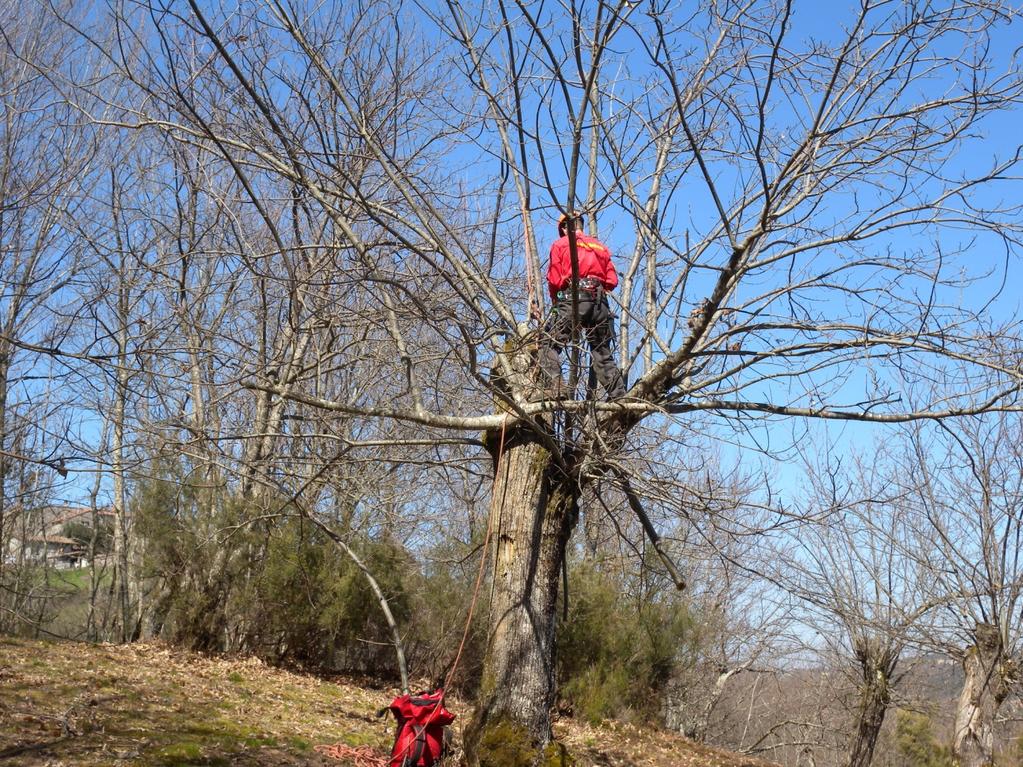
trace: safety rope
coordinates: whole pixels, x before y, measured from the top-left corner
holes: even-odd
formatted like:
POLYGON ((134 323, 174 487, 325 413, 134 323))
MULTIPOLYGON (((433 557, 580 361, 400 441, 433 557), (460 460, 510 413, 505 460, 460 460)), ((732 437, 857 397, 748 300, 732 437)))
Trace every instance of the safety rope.
MULTIPOLYGON (((454 660, 441 689, 441 695, 423 726, 424 731, 443 707, 447 689, 457 669, 466 643, 479 594, 487 560, 487 555, 493 529, 495 494, 492 498, 490 513, 481 556, 481 560, 461 640, 454 660)), ((351 761, 355 767, 387 767, 396 758, 404 758, 404 752, 393 756, 383 754, 379 751, 367 746, 355 748, 342 743, 315 746, 314 750, 330 758, 351 761)), ((500 474, 507 422, 503 421, 495 465, 495 477, 500 474)), ((503 514, 504 502, 507 492, 506 482, 501 497, 499 515, 503 514)), ((412 740, 405 747, 405 753, 413 744, 412 740)))
POLYGON ((542 318, 540 314, 540 304, 537 298, 536 287, 539 281, 539 275, 534 272, 533 243, 530 229, 528 212, 524 203, 521 207, 521 212, 523 219, 523 230, 524 252, 526 264, 526 276, 528 299, 528 313, 532 319, 535 306, 537 323, 541 323, 542 318))
POLYGON ((538 295, 540 276, 536 271, 538 265, 534 266, 533 242, 530 231, 528 212, 523 205, 522 211, 523 221, 524 254, 526 263, 527 311, 527 321, 536 323, 534 334, 535 353, 530 355, 532 359, 528 377, 535 386, 543 381, 544 373, 542 367, 541 354, 543 347, 543 335, 545 328, 545 320, 538 295))
MULTIPOLYGON (((445 681, 444 689, 446 689, 452 678, 459 662, 466 642, 475 608, 477 603, 481 584, 487 560, 487 554, 493 528, 494 508, 496 493, 492 500, 487 529, 481 556, 481 560, 462 638, 454 661, 445 681)), ((497 455, 495 462, 495 478, 499 476, 503 454, 503 450, 505 438, 506 420, 503 419, 497 455)), ((501 502, 498 514, 503 516, 504 501, 507 491, 507 482, 505 482, 501 496, 501 502)))

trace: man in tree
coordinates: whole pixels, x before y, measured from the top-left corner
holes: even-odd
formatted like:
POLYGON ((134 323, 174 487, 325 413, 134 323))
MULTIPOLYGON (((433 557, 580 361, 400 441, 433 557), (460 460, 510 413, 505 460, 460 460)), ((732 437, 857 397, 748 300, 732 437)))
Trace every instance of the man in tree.
MULTIPOLYGON (((335 443, 345 442, 344 461, 421 463, 408 446, 446 451, 438 482, 457 466, 478 484, 478 434, 487 432, 498 446, 491 489, 493 530, 488 637, 476 714, 466 737, 468 763, 495 763, 486 746, 507 741, 510 729, 539 758, 550 744, 560 577, 585 486, 614 482, 607 450, 629 436, 664 443, 662 455, 627 462, 655 489, 670 471, 679 492, 657 492, 659 505, 682 525, 718 526, 717 489, 704 489, 708 465, 689 442, 698 433, 753 455, 790 456, 777 422, 848 421, 875 423, 946 419, 1020 407, 1017 318, 997 300, 1014 258, 990 266, 981 253, 1019 250, 1020 227, 1018 143, 1009 134, 988 163, 964 163, 987 121, 1005 124, 1023 106, 1023 76, 998 42, 1011 36, 1009 3, 853 2, 830 4, 828 41, 807 40, 802 32, 820 22, 809 5, 772 0, 702 5, 693 17, 597 2, 567 22, 560 7, 538 2, 484 4, 480 20, 461 2, 438 4, 429 14, 380 3, 380 14, 304 13, 275 0, 239 17, 189 0, 190 18, 142 13, 119 13, 97 18, 94 46, 131 36, 142 59, 117 47, 103 53, 124 82, 123 120, 142 136, 159 129, 209 173, 232 173, 239 203, 222 214, 245 224, 229 252, 265 254, 239 260, 234 317, 207 342, 189 343, 206 356, 233 354, 238 365, 192 366, 217 403, 238 388, 236 369, 255 370, 244 385, 251 395, 224 411, 243 415, 245 440, 216 455, 245 455, 237 468, 244 487, 281 474, 315 509, 335 502, 328 475, 293 476, 285 445, 310 443, 300 460, 343 472, 335 443), (551 198, 592 211, 598 204, 634 225, 636 246, 621 268, 621 304, 630 308, 621 345, 640 354, 631 391, 642 402, 577 420, 570 445, 535 403, 518 298, 506 288, 520 266, 519 215, 530 265, 538 265, 530 213, 551 198), (320 414, 301 441, 283 421, 298 406, 320 414), (501 378, 480 376, 480 362, 493 356, 501 378), (500 383, 509 410, 489 412, 500 383), (709 511, 692 523, 690 496, 709 511), (992 274, 990 301, 975 277, 992 274), (427 61, 403 55, 412 39, 427 61), (242 100, 224 111, 224 93, 242 100)), ((563 296, 541 348, 544 370, 558 370, 558 353, 576 327, 584 327, 610 396, 625 388, 610 355, 611 324, 591 315, 604 295, 580 289, 591 259, 604 266, 602 290, 613 288, 607 249, 591 251, 575 220, 552 250, 563 296)), ((199 241, 174 258, 188 264, 209 246, 199 241)), ((198 409, 182 440, 205 431, 198 409)), ((98 90, 90 103, 109 104, 112 95, 98 90)), ((760 507, 780 506, 766 489, 760 507)), ((183 378, 182 403, 196 384, 183 378)), ((225 195, 206 194, 219 212, 225 195)))
POLYGON ((540 352, 540 361, 544 374, 559 388, 561 377, 558 353, 571 339, 574 315, 579 326, 585 329, 591 352, 591 362, 597 377, 610 399, 621 398, 626 390, 623 376, 613 357, 613 322, 605 291, 613 290, 619 284, 609 249, 597 239, 583 234, 583 216, 564 214, 558 220, 559 239, 551 246, 547 282, 553 305, 553 312, 548 322, 540 352), (577 307, 573 307, 573 244, 576 253, 578 279, 576 283, 577 307))

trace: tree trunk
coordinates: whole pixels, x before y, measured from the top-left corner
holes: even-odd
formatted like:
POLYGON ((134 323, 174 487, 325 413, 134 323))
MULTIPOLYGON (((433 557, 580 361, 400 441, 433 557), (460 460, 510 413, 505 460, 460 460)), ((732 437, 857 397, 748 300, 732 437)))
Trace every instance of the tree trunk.
POLYGON ((854 650, 862 672, 862 677, 853 738, 850 746, 847 767, 868 767, 871 763, 883 722, 891 700, 891 678, 898 660, 897 652, 871 639, 862 639, 855 642, 854 650))
MULTIPOLYGON (((7 529, 13 526, 6 513, 8 505, 6 490, 6 478, 9 459, 0 453, 0 586, 6 586, 6 578, 4 574, 5 565, 17 555, 10 543, 11 536, 7 536, 7 529)), ((7 434, 7 403, 9 350, 5 347, 0 357, 0 449, 6 448, 7 434)), ((8 622, 7 616, 11 606, 7 604, 8 588, 0 588, 0 632, 6 633, 13 628, 13 624, 8 622)), ((26 543, 23 535, 19 547, 24 550, 26 543)))
MULTIPOLYGON (((113 451, 112 470, 114 482, 114 499, 113 508, 115 516, 114 522, 113 549, 114 554, 118 620, 120 629, 119 640, 123 642, 129 642, 133 629, 129 590, 130 574, 128 545, 129 539, 129 523, 127 515, 126 500, 124 452, 125 391, 119 386, 115 396, 113 420, 113 451)), ((124 367, 118 371, 118 380, 120 383, 124 367)))
POLYGON ((535 435, 521 428, 505 436, 503 450, 499 450, 491 525, 494 547, 492 597, 488 643, 476 713, 465 734, 468 763, 483 766, 511 761, 531 763, 551 740, 550 712, 555 696, 555 649, 556 603, 566 542, 577 517, 577 501, 573 486, 535 435), (499 745, 502 755, 493 753, 499 745))
MULTIPOLYGON (((133 536, 133 524, 127 504, 127 474, 125 434, 130 373, 128 368, 126 319, 127 313, 121 315, 123 326, 118 332, 118 364, 113 409, 112 467, 114 491, 113 503, 115 528, 113 540, 117 589, 117 602, 121 642, 133 642, 138 639, 141 609, 140 590, 137 578, 140 569, 136 557, 133 536)), ((127 300, 122 297, 122 306, 126 306, 127 300)))
MULTIPOLYGON (((88 552, 89 572, 89 603, 86 621, 86 635, 89 641, 99 641, 102 637, 96 621, 98 602, 103 572, 97 570, 98 538, 101 532, 99 497, 103 481, 103 472, 95 472, 89 498, 90 515, 92 526, 92 533, 90 537, 88 552)), ((108 439, 110 420, 105 418, 97 451, 97 456, 105 453, 108 439)), ((107 556, 103 556, 104 564, 102 570, 107 570, 107 556)))
POLYGON ((965 679, 956 712, 953 746, 954 763, 960 767, 984 767, 993 763, 993 728, 995 716, 1008 691, 1008 684, 1002 637, 997 627, 986 623, 976 625, 974 633, 975 644, 967 652, 963 660, 965 679))

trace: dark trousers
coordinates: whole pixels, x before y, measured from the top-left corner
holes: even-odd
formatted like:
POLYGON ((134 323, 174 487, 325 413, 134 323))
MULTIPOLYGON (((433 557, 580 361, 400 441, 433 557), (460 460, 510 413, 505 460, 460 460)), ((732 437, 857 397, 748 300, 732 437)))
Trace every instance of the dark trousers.
MULTIPOLYGON (((580 330, 585 333, 590 349, 591 363, 598 380, 605 390, 609 398, 618 398, 624 395, 626 390, 622 374, 613 357, 614 324, 607 300, 601 291, 594 293, 578 290, 578 321, 580 330)), ((561 381, 559 353, 572 339, 572 300, 570 294, 559 298, 544 329, 540 349, 540 363, 542 371, 552 381, 561 381)))

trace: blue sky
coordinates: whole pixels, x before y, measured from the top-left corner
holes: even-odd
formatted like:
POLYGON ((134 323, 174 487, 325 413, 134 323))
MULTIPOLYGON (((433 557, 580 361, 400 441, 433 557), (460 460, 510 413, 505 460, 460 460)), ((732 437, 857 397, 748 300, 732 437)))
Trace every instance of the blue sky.
MULTIPOLYGON (((996 236, 948 229, 924 237, 901 232, 873 239, 868 247, 900 253, 931 252, 938 246, 952 251, 968 242, 969 250, 960 261, 965 271, 993 276, 969 287, 940 297, 945 303, 976 306, 997 295, 995 316, 1008 319, 1019 313, 1019 299, 1013 281, 999 293, 1006 254, 996 236)), ((805 441, 806 427, 839 445, 866 445, 882 428, 840 423, 762 422, 751 432, 729 430, 727 417, 722 419, 720 439, 725 456, 746 462, 759 461, 757 445, 783 446, 805 441)), ((564 130, 565 111, 560 90, 543 88, 531 97, 529 120, 538 115, 541 122, 541 147, 559 199, 553 201, 540 184, 534 188, 532 220, 538 231, 538 245, 542 256, 554 234, 553 223, 567 185, 558 151, 558 129, 564 130)), ((694 242, 717 224, 717 214, 699 172, 691 167, 662 213, 672 240, 681 246, 687 231, 694 242)), ((804 50, 815 43, 828 44, 839 40, 859 3, 796 3, 788 39, 790 48, 804 50)), ((967 170, 990 163, 992 158, 1018 148, 1018 110, 992 116, 980 125, 985 134, 953 159, 949 168, 967 170)), ((641 47, 635 36, 623 35, 610 65, 622 94, 642 86, 654 71, 640 60, 641 47)), ((619 265, 635 244, 636 230, 630 212, 612 202, 599 210, 599 234, 619 256, 619 265)), ((487 185, 496 176, 497 164, 467 144, 454 140, 448 157, 452 168, 459 168, 467 186, 487 185)), ((439 52, 441 36, 422 18, 418 8, 407 5, 409 24, 400 43, 416 55, 435 44, 439 52)), ((707 146, 710 173, 727 201, 736 195, 739 178, 733 166, 717 154, 717 147, 707 146)), ((1014 54, 1015 30, 1005 25, 996 31, 988 56, 993 68, 1006 67, 1014 54)), ((683 318, 707 294, 714 272, 695 273, 681 299, 679 315, 683 318)), ((797 461, 772 464, 772 475, 781 486, 795 490, 802 473, 797 461)), ((983 202, 1023 199, 1018 181, 1011 180, 983 192, 978 199, 983 202)), ((775 121, 780 127, 796 118, 795 106, 779 93, 775 121)), ((850 192, 835 192, 831 206, 818 212, 821 221, 850 202, 850 192)), ((836 396, 855 402, 862 381, 854 374, 836 396)), ((567 21, 562 6, 547 4, 545 14, 553 29, 567 21)), ((781 387, 759 393, 771 401, 787 400, 795 395, 781 387)), ((522 274, 523 262, 512 256, 504 265, 509 275, 522 274)), ((324 6, 321 13, 356 13, 355 5, 324 6)), ((424 58, 422 66, 443 74, 444 59, 424 58)), ((927 87, 940 91, 952 85, 952 79, 929 79, 927 87)), ((512 217, 506 225, 510 241, 521 228, 521 222, 512 217)), ((694 58, 700 55, 696 27, 681 34, 691 36, 694 58)), ((295 58, 283 52, 276 63, 283 68, 294 68, 295 58)), ((642 16, 644 5, 636 13, 637 24, 649 32, 652 22, 642 16)), ((675 3, 673 11, 681 16, 694 10, 690 3, 675 3)), ((535 144, 530 165, 536 178, 541 177, 535 144)), ((736 88, 733 94, 749 103, 748 84, 736 88)), ((726 251, 715 245, 710 262, 719 264, 726 251)), ((823 313, 841 315, 840 305, 823 306, 823 313)), ((492 133, 484 133, 482 140, 492 149, 497 143, 492 133)), ((600 183, 610 187, 613 180, 606 167, 600 183)), ((710 99, 704 112, 719 108, 721 101, 710 99)), ((871 189, 858 188, 859 200, 868 199, 871 189)), ((423 5, 443 12, 446 6, 438 2, 423 5)), ((527 30, 520 24, 515 29, 521 41, 527 30)), ((211 17, 223 6, 209 3, 211 17)), ((580 191, 586 190, 586 176, 579 178, 580 191)), ((538 76, 544 72, 540 63, 532 62, 538 76)), ((500 55, 500 41, 493 43, 495 57, 500 55)), ((943 45, 950 51, 957 43, 951 39, 943 45)), ((474 3, 468 18, 480 15, 474 3)), ((579 89, 572 85, 572 97, 578 101, 579 89)), ((488 6, 487 18, 493 18, 493 6, 488 6)), ((1015 255, 1008 261, 1015 271, 1015 255)), ((698 109, 690 117, 698 119, 698 109)))

